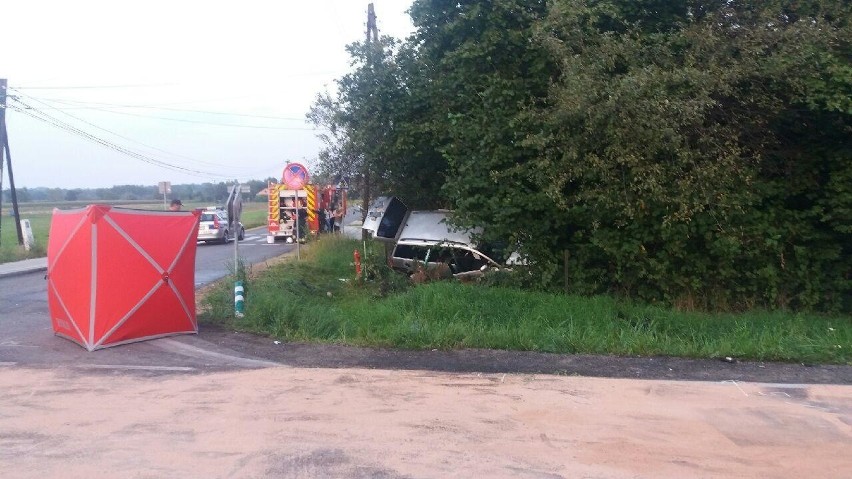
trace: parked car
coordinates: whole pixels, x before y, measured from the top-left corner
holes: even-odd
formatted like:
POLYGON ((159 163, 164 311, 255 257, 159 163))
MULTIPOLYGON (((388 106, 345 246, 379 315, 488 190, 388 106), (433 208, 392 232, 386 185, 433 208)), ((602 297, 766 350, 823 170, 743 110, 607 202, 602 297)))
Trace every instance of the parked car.
POLYGON ((242 223, 236 223, 236 226, 232 228, 226 211, 219 209, 209 209, 203 211, 201 215, 200 220, 197 237, 197 241, 227 243, 233 239, 235 229, 239 240, 243 240, 245 235, 245 229, 242 223))

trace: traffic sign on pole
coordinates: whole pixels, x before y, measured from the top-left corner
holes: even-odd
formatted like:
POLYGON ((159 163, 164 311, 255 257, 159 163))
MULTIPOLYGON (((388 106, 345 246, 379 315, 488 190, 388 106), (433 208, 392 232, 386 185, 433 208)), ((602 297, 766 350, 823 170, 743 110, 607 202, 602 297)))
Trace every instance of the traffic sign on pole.
POLYGON ((282 182, 291 189, 298 190, 302 189, 309 181, 309 175, 306 167, 299 163, 288 163, 283 172, 282 182))

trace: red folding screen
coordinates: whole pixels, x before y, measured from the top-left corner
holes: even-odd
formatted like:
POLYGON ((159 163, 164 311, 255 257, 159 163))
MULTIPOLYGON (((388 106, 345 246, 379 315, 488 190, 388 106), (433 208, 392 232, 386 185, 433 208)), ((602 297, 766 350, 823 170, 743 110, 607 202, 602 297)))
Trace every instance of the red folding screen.
POLYGON ((48 302, 54 332, 79 344, 90 351, 135 341, 186 333, 197 333, 194 280, 197 231, 199 212, 164 212, 124 209, 101 205, 91 205, 83 209, 53 211, 48 246, 48 302))

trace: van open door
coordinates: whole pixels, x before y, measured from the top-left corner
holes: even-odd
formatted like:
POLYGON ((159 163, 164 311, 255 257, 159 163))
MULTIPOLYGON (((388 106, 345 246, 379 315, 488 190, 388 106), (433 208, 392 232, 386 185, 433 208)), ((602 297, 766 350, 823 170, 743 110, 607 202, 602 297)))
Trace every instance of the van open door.
POLYGON ((400 200, 396 197, 389 197, 383 196, 375 199, 369 208, 361 229, 368 231, 373 238, 380 241, 391 242, 395 242, 398 238, 409 212, 408 207, 400 200))

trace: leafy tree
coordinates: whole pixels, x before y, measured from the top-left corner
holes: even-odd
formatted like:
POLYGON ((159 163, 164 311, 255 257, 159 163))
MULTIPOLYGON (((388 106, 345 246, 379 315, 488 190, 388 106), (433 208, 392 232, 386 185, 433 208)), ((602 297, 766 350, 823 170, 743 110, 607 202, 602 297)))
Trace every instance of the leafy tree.
POLYGON ((378 43, 355 43, 347 47, 355 70, 339 80, 336 97, 327 92, 318 96, 308 116, 311 121, 327 130, 320 137, 326 145, 319 155, 320 174, 335 180, 349 179, 353 190, 359 192, 364 200, 382 193, 400 196, 412 207, 425 208, 440 206, 439 191, 443 184, 446 162, 435 146, 437 137, 431 127, 432 106, 429 88, 418 57, 410 44, 400 46, 399 42, 389 37, 382 37, 378 43))
POLYGON ((540 37, 560 64, 561 79, 551 93, 552 107, 545 113, 547 129, 530 141, 544 151, 536 163, 537 181, 555 200, 561 216, 568 217, 571 233, 565 245, 574 252, 573 277, 576 286, 589 292, 614 288, 629 295, 687 303, 698 297, 701 306, 720 307, 759 305, 837 308, 849 293, 850 256, 848 222, 850 207, 850 132, 849 3, 772 1, 754 5, 735 2, 685 2, 681 8, 654 9, 666 2, 554 1, 546 22, 539 26, 540 37))
POLYGON ((73 189, 71 190, 67 190, 65 196, 65 200, 70 201, 76 201, 79 197, 82 190, 80 189, 73 189))
POLYGON ((382 165, 386 157, 392 125, 388 117, 392 110, 396 93, 400 87, 392 58, 395 40, 384 36, 379 42, 353 43, 347 47, 355 70, 338 81, 338 98, 333 98, 327 93, 318 97, 308 116, 313 123, 326 128, 327 132, 320 136, 327 146, 320 154, 321 172, 329 176, 356 178, 366 202, 370 201, 372 192, 384 187, 382 165))
MULTIPOLYGON (((541 266, 550 265, 548 253, 554 250, 553 233, 558 221, 552 214, 552 201, 538 184, 534 183, 529 167, 539 152, 525 140, 541 128, 539 118, 531 113, 542 107, 556 69, 546 50, 534 40, 534 26, 546 15, 546 2, 513 0, 472 1, 418 0, 411 7, 412 20, 417 30, 413 40, 417 46, 430 103, 435 110, 432 117, 435 123, 430 129, 440 140, 437 147, 449 164, 443 191, 460 224, 487 226, 486 239, 521 245, 529 252, 546 253, 531 258, 541 266)), ((555 268, 539 268, 544 283, 555 273, 555 268)))
POLYGON ((321 174, 357 177, 368 198, 373 190, 395 193, 415 208, 452 207, 460 224, 486 226, 485 237, 521 246, 543 287, 560 283, 564 258, 570 257, 568 279, 574 292, 610 292, 693 307, 732 308, 753 306, 852 309, 852 152, 849 147, 852 81, 849 2, 774 0, 759 3, 722 0, 672 2, 664 0, 490 0, 416 0, 409 11, 417 32, 402 45, 387 37, 378 43, 350 45, 354 71, 339 81, 337 95, 319 95, 309 117, 325 129, 321 174))

